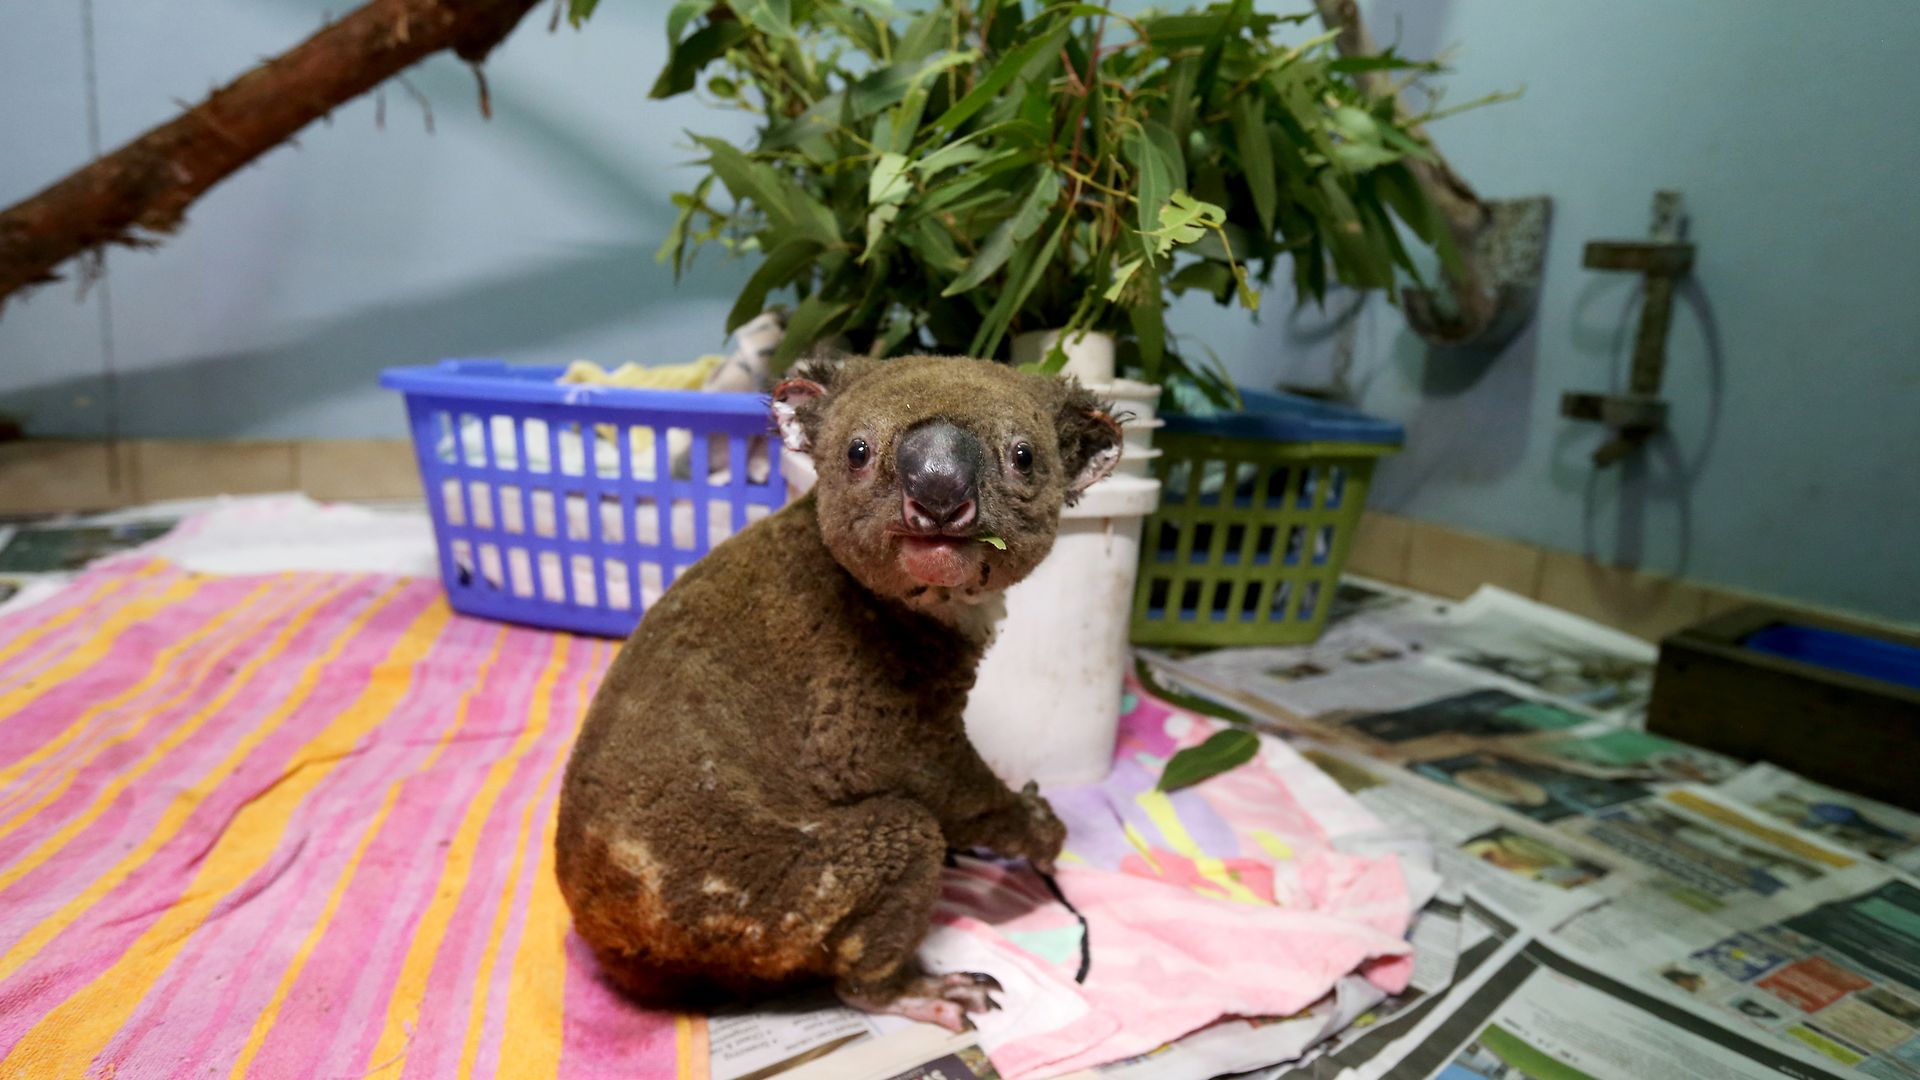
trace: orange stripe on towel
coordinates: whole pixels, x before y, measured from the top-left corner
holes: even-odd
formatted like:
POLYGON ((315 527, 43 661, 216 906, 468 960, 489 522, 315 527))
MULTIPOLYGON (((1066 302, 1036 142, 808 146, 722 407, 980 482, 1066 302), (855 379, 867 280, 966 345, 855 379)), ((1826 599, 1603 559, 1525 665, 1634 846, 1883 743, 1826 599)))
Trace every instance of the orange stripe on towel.
POLYGON ((410 1029, 416 1022, 433 965, 471 872, 482 829, 517 767, 543 734, 552 715, 553 690, 566 664, 570 637, 555 636, 547 663, 539 676, 532 697, 530 718, 506 753, 491 764, 477 794, 469 804, 450 846, 428 907, 419 920, 406 957, 390 997, 382 1034, 368 1060, 368 1076, 393 1077, 404 1073, 410 1029))

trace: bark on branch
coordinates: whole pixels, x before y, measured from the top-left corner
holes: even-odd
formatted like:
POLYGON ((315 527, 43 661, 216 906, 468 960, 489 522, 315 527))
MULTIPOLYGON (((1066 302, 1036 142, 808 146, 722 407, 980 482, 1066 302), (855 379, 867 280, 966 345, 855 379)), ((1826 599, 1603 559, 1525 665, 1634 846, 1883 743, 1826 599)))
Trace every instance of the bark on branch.
POLYGON ((56 279, 55 268, 72 257, 109 245, 142 246, 178 227, 187 208, 208 189, 321 117, 435 52, 447 49, 478 65, 540 0, 372 0, 290 50, 250 70, 174 120, 153 129, 0 214, 0 303, 22 287, 56 279))

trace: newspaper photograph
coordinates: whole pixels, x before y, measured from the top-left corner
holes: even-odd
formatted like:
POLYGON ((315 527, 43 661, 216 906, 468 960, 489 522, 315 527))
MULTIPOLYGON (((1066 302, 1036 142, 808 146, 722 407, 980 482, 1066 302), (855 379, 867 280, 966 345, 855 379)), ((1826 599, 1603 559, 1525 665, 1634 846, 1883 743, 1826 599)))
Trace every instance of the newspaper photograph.
POLYGON ((1338 735, 1340 741, 1383 761, 1399 762, 1448 756, 1476 750, 1515 746, 1515 740, 1593 729, 1603 722, 1552 702, 1519 696, 1507 690, 1485 687, 1434 699, 1405 709, 1354 715, 1335 713, 1316 718, 1323 727, 1338 735))
POLYGON ((1920 873, 1920 815, 1815 783, 1772 765, 1762 762, 1719 785, 1718 792, 1799 829, 1859 851, 1911 873, 1920 873))
POLYGON ((1485 750, 1412 763, 1412 772, 1460 790, 1495 805, 1546 824, 1575 816, 1593 814, 1643 799, 1651 790, 1637 781, 1596 776, 1494 750, 1485 750))
POLYGON ((1327 623, 1329 628, 1350 619, 1363 618, 1375 622, 1388 618, 1407 620, 1431 620, 1443 617, 1452 605, 1431 596, 1370 579, 1346 575, 1340 582, 1332 600, 1327 623))
POLYGON ((1636 779, 1650 783, 1719 783, 1736 775, 1743 766, 1733 758, 1643 731, 1628 729, 1614 729, 1588 735, 1564 734, 1532 741, 1515 747, 1514 751, 1603 775, 1636 779))

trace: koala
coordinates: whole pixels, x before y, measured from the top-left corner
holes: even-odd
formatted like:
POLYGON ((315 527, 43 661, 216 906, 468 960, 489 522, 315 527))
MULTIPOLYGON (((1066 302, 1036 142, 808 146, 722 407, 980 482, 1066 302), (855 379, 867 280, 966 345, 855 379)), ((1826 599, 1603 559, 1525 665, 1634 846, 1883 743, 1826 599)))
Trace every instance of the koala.
POLYGON ((1122 441, 1110 409, 1077 384, 975 359, 920 357, 805 364, 773 391, 771 408, 785 447, 812 454, 820 474, 815 490, 721 544, 681 576, 645 614, 598 689, 565 772, 556 835, 557 876, 577 931, 612 982, 643 1003, 682 1006, 765 995, 824 980, 851 1006, 964 1028, 967 1013, 995 1007, 992 978, 965 972, 929 974, 916 964, 948 850, 986 849, 1050 871, 1065 830, 1032 785, 1016 793, 993 774, 964 735, 962 711, 1007 588, 1029 574, 1053 546, 1062 505, 1115 467, 1122 441))

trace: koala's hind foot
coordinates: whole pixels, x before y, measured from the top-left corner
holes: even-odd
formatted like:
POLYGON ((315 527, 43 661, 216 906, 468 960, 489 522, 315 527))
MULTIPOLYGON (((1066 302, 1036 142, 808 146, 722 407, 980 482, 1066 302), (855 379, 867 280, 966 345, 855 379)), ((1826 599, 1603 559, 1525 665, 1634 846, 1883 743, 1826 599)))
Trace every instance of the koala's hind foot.
POLYGON ((1001 1007, 989 994, 1004 989, 992 976, 980 973, 956 972, 942 975, 915 974, 903 982, 888 995, 870 996, 870 992, 843 983, 836 988, 841 1000, 850 1007, 871 1013, 901 1016, 918 1021, 936 1024, 956 1033, 972 1027, 965 1014, 992 1011, 1001 1007))

